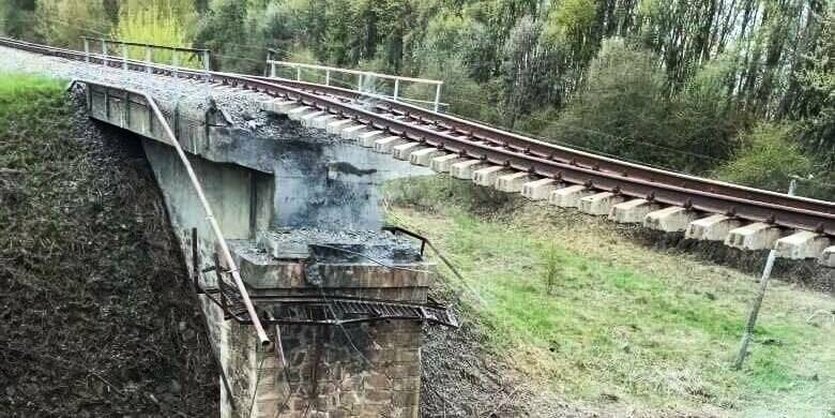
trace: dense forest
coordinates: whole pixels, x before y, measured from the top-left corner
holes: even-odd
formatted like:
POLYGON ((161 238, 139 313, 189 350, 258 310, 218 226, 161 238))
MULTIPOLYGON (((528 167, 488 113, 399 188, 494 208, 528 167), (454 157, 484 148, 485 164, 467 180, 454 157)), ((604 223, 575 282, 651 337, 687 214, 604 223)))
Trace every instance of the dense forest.
MULTIPOLYGON (((0 0, 0 30, 10 36, 79 48, 81 35, 211 48, 214 69, 262 74, 268 47, 282 59, 321 63, 444 80, 446 111, 554 141, 649 164, 784 191, 791 178, 799 178, 799 194, 835 199, 835 32, 835 3, 831 0, 0 0)), ((432 94, 415 84, 408 92, 416 97, 432 94)))

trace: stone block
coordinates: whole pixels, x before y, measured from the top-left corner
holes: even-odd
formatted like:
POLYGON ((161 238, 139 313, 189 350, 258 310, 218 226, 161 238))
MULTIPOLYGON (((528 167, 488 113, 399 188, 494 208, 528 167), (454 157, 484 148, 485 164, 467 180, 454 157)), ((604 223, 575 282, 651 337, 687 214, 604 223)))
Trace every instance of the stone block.
POLYGON ((417 142, 411 142, 403 144, 392 147, 392 155, 395 159, 402 160, 409 160, 412 152, 417 151, 423 148, 421 144, 417 142))
POLYGON ((532 181, 524 184, 522 188, 522 195, 527 198, 533 200, 543 200, 548 198, 552 192, 560 187, 560 183, 553 179, 543 178, 538 180, 532 181))
POLYGON ((495 186, 498 178, 504 175, 511 174, 513 171, 501 166, 487 166, 473 171, 473 178, 475 184, 482 186, 489 187, 495 186))
MULTIPOLYGON (((353 126, 355 126, 351 124, 354 122, 350 119, 340 119, 329 122, 326 128, 327 133, 335 135, 340 134, 341 131, 353 126)), ((362 124, 357 126, 363 126, 362 124)))
POLYGON ((831 246, 824 249, 818 261, 822 265, 826 267, 835 268, 835 246, 831 246))
POLYGON ((325 113, 325 114, 315 118, 310 121, 310 127, 318 129, 325 130, 330 123, 337 120, 337 116, 332 114, 325 113))
POLYGON ((287 114, 288 118, 295 121, 299 121, 304 116, 310 113, 315 113, 316 109, 312 107, 308 106, 299 106, 288 111, 287 114))
MULTIPOLYGON (((354 141, 358 140, 360 135, 365 134, 371 132, 366 125, 358 124, 360 125, 351 126, 344 129, 340 132, 340 136, 345 140, 354 141)), ((383 133, 380 131, 373 131, 378 132, 383 133)))
POLYGON ((398 136, 389 136, 378 140, 374 142, 374 151, 379 153, 383 153, 387 154, 392 152, 392 151, 395 146, 407 143, 408 141, 398 136))
POLYGON ((741 221, 721 214, 717 214, 701 219, 695 220, 689 224, 685 232, 685 237, 689 239, 694 239, 708 241, 724 241, 727 237, 729 232, 741 226, 741 221))
POLYGON ((313 120, 322 116, 326 116, 326 112, 317 110, 313 112, 307 113, 303 115, 299 118, 299 121, 303 127, 312 127, 313 120))
POLYGON ((360 146, 368 148, 373 148, 376 141, 379 139, 383 138, 385 133, 382 131, 375 131, 377 130, 358 134, 357 140, 358 140, 360 146))
POLYGON ((530 176, 527 172, 518 172, 514 173, 498 177, 495 184, 497 190, 509 193, 518 193, 522 191, 524 185, 536 178, 530 176))
POLYGON ((830 240, 824 235, 810 231, 800 230, 788 236, 778 239, 775 244, 775 249, 778 257, 793 259, 818 259, 830 244, 830 240))
POLYGON ((608 216, 610 220, 620 223, 641 223, 649 213, 660 209, 660 205, 644 199, 634 199, 613 205, 608 216))
POLYGON ((472 180, 474 171, 487 167, 488 165, 480 160, 466 160, 449 165, 449 169, 450 175, 455 178, 467 180, 472 180))
POLYGON ((574 185, 552 191, 548 202, 559 207, 572 207, 574 208, 579 207, 580 199, 594 194, 595 192, 581 185, 574 185))
POLYGON ((691 223, 696 219, 697 215, 695 211, 689 210, 684 208, 672 206, 649 213, 644 219, 643 223, 645 227, 666 232, 676 232, 685 231, 691 223))
POLYGON ((585 213, 598 216, 604 216, 609 214, 613 206, 624 201, 624 197, 618 195, 610 192, 600 192, 580 199, 579 210, 585 213))
POLYGON ((428 147, 423 149, 418 150, 411 153, 409 159, 411 164, 421 166, 430 166, 431 160, 434 158, 441 156, 445 154, 444 152, 436 148, 432 147, 428 147))
POLYGON ((437 172, 445 173, 450 171, 450 167, 454 164, 466 161, 466 158, 461 157, 456 154, 446 154, 446 155, 435 157, 430 160, 429 168, 437 172))
POLYGON ((727 246, 744 250, 756 250, 771 249, 782 234, 779 228, 769 224, 757 222, 731 230, 725 240, 727 246))

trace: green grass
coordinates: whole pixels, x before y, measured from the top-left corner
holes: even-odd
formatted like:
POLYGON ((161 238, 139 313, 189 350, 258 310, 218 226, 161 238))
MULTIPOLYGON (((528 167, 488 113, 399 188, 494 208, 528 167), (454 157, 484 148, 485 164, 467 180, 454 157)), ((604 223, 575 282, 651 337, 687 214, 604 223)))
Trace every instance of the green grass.
POLYGON ((653 251, 628 240, 603 220, 509 199, 492 206, 488 203, 499 195, 445 178, 400 182, 390 185, 391 220, 430 236, 464 274, 466 284, 447 278, 449 284, 460 291, 472 319, 482 323, 492 345, 523 373, 532 376, 548 388, 574 401, 595 403, 620 410, 627 406, 653 414, 666 409, 754 416, 785 413, 794 416, 829 416, 835 412, 835 325, 825 316, 807 324, 807 318, 818 310, 835 311, 833 298, 776 282, 767 295, 750 356, 743 371, 733 372, 730 367, 756 286, 751 277, 730 269, 701 264, 691 255, 653 251), (549 287, 547 275, 557 276, 549 287))
POLYGON ((4 73, 0 72, 0 99, 7 103, 11 101, 27 101, 34 96, 51 96, 55 91, 60 91, 62 87, 61 82, 55 79, 31 75, 15 73, 4 73))

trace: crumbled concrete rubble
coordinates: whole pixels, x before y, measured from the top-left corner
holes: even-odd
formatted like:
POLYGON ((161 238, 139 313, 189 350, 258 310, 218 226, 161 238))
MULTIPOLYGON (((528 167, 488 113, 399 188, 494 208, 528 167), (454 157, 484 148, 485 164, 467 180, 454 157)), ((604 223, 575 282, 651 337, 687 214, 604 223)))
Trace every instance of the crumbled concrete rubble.
POLYGON ((276 258, 301 258, 312 257, 321 261, 335 262, 339 261, 357 263, 369 262, 374 263, 411 263, 421 261, 415 240, 388 232, 364 230, 333 230, 314 228, 281 228, 259 234, 258 245, 261 250, 276 258))

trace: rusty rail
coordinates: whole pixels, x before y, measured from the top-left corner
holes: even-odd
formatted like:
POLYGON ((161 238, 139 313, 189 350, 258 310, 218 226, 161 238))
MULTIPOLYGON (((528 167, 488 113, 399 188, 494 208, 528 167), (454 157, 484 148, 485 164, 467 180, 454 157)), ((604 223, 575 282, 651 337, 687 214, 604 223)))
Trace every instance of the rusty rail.
MULTIPOLYGON (((804 229, 835 236, 835 203, 799 197, 702 178, 640 165, 548 143, 402 103, 381 99, 369 110, 355 105, 355 101, 363 97, 361 93, 335 87, 283 79, 278 80, 261 77, 219 72, 209 72, 212 82, 264 93, 270 96, 290 100, 344 117, 382 131, 468 157, 568 183, 584 185, 591 188, 706 212, 728 214, 748 221, 769 223, 783 227, 804 229), (394 116, 405 116, 411 121, 396 120, 394 116), (439 129, 451 131, 444 134, 439 129)), ((75 51, 0 38, 0 45, 82 61, 85 55, 75 51)), ((205 73, 178 69, 178 75, 190 78, 203 78, 205 73)), ((141 62, 132 62, 127 68, 139 71, 147 71, 148 66, 141 62)), ((171 69, 151 67, 154 74, 171 75, 171 69)), ((91 62, 113 66, 108 62, 91 62)))

